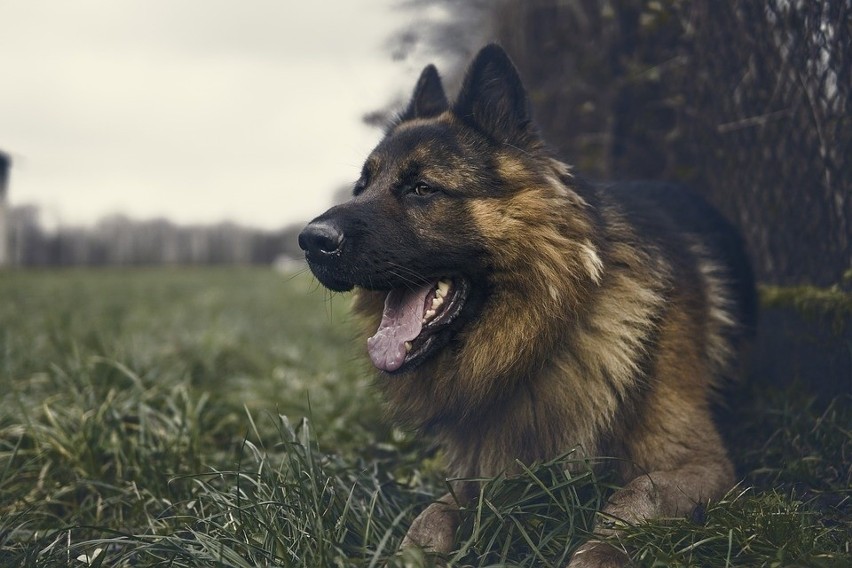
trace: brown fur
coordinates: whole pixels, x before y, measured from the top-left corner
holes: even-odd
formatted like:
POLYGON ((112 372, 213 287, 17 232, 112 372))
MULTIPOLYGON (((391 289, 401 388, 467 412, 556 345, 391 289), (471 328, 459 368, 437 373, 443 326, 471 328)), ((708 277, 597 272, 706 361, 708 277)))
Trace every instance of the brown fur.
MULTIPOLYGON (((499 170, 507 185, 519 187, 512 199, 470 205, 468 214, 495 257, 495 295, 474 326, 461 332, 461 349, 444 353, 411 372, 404 380, 392 377, 380 381, 395 420, 433 432, 445 450, 451 478, 489 477, 517 471, 516 459, 524 463, 551 458, 577 446, 591 457, 605 450, 628 461, 621 479, 629 488, 615 495, 605 513, 635 523, 652 516, 687 514, 699 502, 719 497, 733 483, 733 471, 711 419, 712 390, 727 360, 718 354, 722 327, 733 323, 725 310, 725 301, 700 294, 717 284, 696 264, 673 281, 671 266, 632 243, 642 242, 616 208, 606 209, 606 223, 597 223, 587 214, 585 202, 566 188, 571 181, 559 176, 566 187, 557 189, 542 179, 534 186, 528 171, 516 166, 499 170), (640 371, 650 349, 656 359, 647 376, 640 371)), ((358 290, 353 309, 365 317, 365 335, 375 332, 385 294, 358 290)))
MULTIPOLYGON (((624 488, 613 495, 601 515, 635 524, 651 517, 688 514, 698 503, 721 496, 733 483, 733 470, 710 414, 715 391, 735 356, 739 318, 728 269, 702 231, 678 230, 669 213, 659 218, 672 226, 649 235, 657 210, 646 213, 627 199, 576 178, 568 166, 553 158, 526 124, 515 72, 500 49, 490 46, 476 58, 456 106, 448 109, 433 69, 424 71, 408 113, 367 161, 364 188, 344 209, 333 209, 314 223, 373 211, 379 221, 418 236, 416 242, 435 246, 421 255, 463 246, 487 283, 487 293, 474 318, 458 329, 448 345, 400 376, 378 375, 393 419, 434 436, 444 449, 450 478, 478 478, 518 472, 518 464, 550 459, 575 447, 589 457, 605 455, 623 459, 620 474, 624 488), (410 164, 419 164, 421 177, 444 188, 450 196, 411 204, 389 190, 410 164), (508 142, 489 147, 488 153, 470 128, 508 142), (503 80, 505 92, 477 89, 479 83, 490 87, 503 80), (446 156, 437 149, 443 144, 461 149, 446 156), (425 117, 414 113, 417 107, 430 109, 425 117), (431 143, 427 133, 445 133, 431 143)), ((419 515, 403 543, 449 553, 458 519, 456 500, 446 495, 419 515)), ((387 290, 357 283, 354 311, 361 316, 365 337, 374 334, 380 321, 387 290)), ((594 539, 575 553, 571 567, 622 565, 626 557, 594 539)), ((456 496, 465 501, 478 493, 470 484, 457 483, 456 496)), ((605 521, 597 531, 602 538, 614 533, 605 521)), ((334 268, 337 273, 359 274, 357 269, 334 268)), ((331 269, 318 267, 318 276, 331 269)))

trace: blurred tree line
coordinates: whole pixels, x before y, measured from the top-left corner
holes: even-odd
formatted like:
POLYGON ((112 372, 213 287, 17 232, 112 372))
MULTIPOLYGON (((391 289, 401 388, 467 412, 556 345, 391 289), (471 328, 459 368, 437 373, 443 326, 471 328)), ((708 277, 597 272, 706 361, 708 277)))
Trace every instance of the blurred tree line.
POLYGON ((852 0, 769 0, 761 3, 742 0, 502 0, 496 1, 422 0, 419 5, 438 6, 458 16, 407 30, 393 44, 395 57, 404 58, 420 43, 438 46, 431 51, 440 56, 451 50, 458 65, 447 74, 451 86, 484 37, 502 43, 520 69, 545 139, 583 174, 599 179, 662 179, 688 182, 739 226, 747 242, 759 281, 767 284, 838 284, 852 265, 852 61, 852 0), (458 22, 478 22, 478 33, 466 36, 458 32, 458 22))
POLYGON ((302 252, 298 250, 297 237, 302 225, 288 227, 278 231, 266 231, 228 223, 182 226, 163 219, 139 221, 120 215, 106 217, 91 227, 62 226, 50 231, 44 229, 40 221, 38 208, 30 205, 11 208, 8 217, 8 226, 10 261, 12 266, 124 265, 179 264, 242 264, 271 263, 286 258, 300 258, 302 252))

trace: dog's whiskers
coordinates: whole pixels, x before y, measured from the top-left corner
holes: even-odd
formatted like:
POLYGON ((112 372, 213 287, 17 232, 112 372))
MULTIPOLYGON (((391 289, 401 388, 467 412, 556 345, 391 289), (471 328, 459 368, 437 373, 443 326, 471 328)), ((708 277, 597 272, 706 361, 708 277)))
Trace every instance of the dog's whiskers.
POLYGON ((410 289, 423 286, 429 283, 429 279, 424 277, 407 267, 394 263, 388 263, 393 267, 390 271, 394 276, 406 282, 410 289))

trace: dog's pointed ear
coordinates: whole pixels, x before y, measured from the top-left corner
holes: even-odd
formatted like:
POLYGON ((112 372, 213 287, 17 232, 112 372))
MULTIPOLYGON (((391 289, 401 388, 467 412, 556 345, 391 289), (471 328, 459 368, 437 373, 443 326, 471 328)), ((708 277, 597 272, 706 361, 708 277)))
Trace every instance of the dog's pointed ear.
POLYGON ((408 106, 400 117, 401 121, 411 120, 417 118, 429 118, 440 114, 449 109, 449 103, 436 67, 431 64, 424 68, 416 85, 411 99, 408 106))
POLYGON ((489 44, 477 54, 467 71, 461 90, 452 110, 459 117, 499 142, 528 142, 533 132, 528 97, 517 70, 507 54, 499 45, 489 44))

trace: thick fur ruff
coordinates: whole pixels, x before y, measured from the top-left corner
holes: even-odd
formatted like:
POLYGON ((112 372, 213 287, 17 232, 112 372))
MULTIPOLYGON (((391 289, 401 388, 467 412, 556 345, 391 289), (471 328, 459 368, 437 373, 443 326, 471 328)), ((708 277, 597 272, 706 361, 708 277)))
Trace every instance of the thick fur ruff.
MULTIPOLYGON (((474 59, 455 104, 449 105, 434 66, 425 69, 409 106, 368 159, 351 201, 328 211, 310 223, 299 239, 319 280, 334 290, 356 289, 354 306, 368 338, 392 320, 388 298, 441 277, 453 281, 460 309, 433 338, 410 347, 401 368, 377 373, 393 419, 434 436, 445 450, 451 478, 474 478, 516 472, 516 462, 533 463, 578 448, 585 455, 618 457, 625 490, 616 493, 604 511, 634 523, 653 516, 688 513, 698 502, 720 496, 733 483, 733 470, 710 414, 717 387, 732 374, 740 348, 754 324, 755 295, 750 269, 737 233, 713 208, 681 186, 649 183, 602 185, 586 182, 550 153, 535 131, 522 82, 502 48, 489 45, 474 59)), ((420 516, 405 543, 446 551, 448 536, 434 527, 452 525, 452 502, 446 497, 420 516)), ((602 565, 590 559, 611 554, 592 542, 573 559, 572 566, 602 565)))

